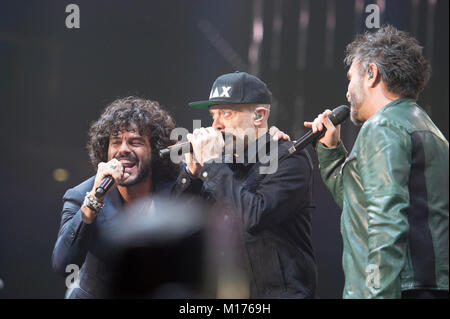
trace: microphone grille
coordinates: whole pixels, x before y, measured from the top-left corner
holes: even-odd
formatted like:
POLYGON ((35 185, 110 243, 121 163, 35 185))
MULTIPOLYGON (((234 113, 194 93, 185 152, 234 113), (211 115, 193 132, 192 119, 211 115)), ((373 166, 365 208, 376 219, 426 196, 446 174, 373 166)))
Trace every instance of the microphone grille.
POLYGON ((337 107, 336 107, 329 116, 330 119, 333 124, 334 125, 338 125, 342 123, 349 117, 350 113, 350 108, 346 105, 341 105, 337 107))

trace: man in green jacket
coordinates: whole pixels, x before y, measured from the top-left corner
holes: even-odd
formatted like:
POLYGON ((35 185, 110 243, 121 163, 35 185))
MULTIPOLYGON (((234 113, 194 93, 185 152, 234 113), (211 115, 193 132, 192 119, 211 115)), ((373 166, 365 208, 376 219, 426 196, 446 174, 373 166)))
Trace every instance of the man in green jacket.
POLYGON ((345 63, 349 66, 347 99, 351 105, 351 119, 354 124, 362 126, 352 150, 349 155, 340 139, 340 126, 334 126, 328 118, 329 110, 321 114, 312 122, 305 122, 305 126, 316 132, 326 128, 326 134, 318 141, 317 150, 322 178, 338 204, 342 208, 341 229, 344 244, 343 265, 345 276, 344 298, 448 298, 449 280, 449 233, 449 145, 444 136, 416 101, 429 78, 430 68, 422 53, 422 48, 415 39, 391 26, 380 28, 376 33, 360 34, 347 48, 345 63))

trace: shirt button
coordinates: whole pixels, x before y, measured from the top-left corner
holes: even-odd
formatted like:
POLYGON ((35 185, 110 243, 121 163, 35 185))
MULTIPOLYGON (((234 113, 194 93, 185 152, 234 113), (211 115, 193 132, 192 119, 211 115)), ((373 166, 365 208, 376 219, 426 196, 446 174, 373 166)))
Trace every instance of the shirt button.
POLYGON ((205 171, 206 172, 203 172, 202 176, 206 178, 208 175, 209 174, 205 171))
POLYGON ((187 180, 186 178, 182 178, 181 182, 182 184, 186 184, 187 180))

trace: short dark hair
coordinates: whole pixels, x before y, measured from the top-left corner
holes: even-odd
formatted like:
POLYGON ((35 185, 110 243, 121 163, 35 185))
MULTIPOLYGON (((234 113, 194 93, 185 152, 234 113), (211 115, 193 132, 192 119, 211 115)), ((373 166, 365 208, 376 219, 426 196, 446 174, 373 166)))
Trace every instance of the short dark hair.
POLYGON ((389 91, 402 97, 408 97, 417 100, 419 93, 423 90, 429 79, 430 75, 430 66, 422 54, 422 48, 416 39, 390 25, 381 27, 376 33, 368 32, 356 36, 355 40, 347 46, 344 62, 348 67, 355 61, 361 63, 361 73, 366 72, 369 64, 373 63, 377 65, 382 80, 386 85, 389 91))
POLYGON ((109 144, 109 139, 111 135, 131 126, 136 126, 140 135, 148 137, 152 150, 152 176, 163 174, 170 176, 176 172, 176 165, 169 159, 162 160, 159 156, 159 151, 169 145, 175 144, 170 139, 170 133, 175 128, 175 124, 171 116, 162 108, 158 102, 141 98, 134 96, 129 96, 114 101, 106 107, 104 111, 98 120, 92 124, 89 130, 87 147, 91 161, 95 169, 100 162, 107 162, 107 156, 109 144))

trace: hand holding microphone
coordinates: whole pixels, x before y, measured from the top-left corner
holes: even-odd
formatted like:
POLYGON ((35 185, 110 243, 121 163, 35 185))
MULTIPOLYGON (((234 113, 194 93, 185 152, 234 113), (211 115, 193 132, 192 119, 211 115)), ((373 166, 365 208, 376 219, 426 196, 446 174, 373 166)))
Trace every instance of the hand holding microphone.
POLYGON ((185 156, 186 161, 189 172, 193 175, 197 174, 197 173, 204 163, 212 159, 221 158, 225 143, 223 135, 220 131, 211 127, 203 128, 195 129, 192 134, 188 134, 187 137, 188 141, 192 144, 193 153, 186 153, 185 156))
POLYGON ((106 163, 99 163, 97 172, 93 187, 92 192, 95 196, 97 200, 103 200, 107 193, 111 190, 113 185, 118 184, 122 180, 127 178, 130 174, 124 172, 124 168, 121 162, 115 158, 106 163))
POLYGON ((293 146, 289 149, 289 153, 291 154, 303 148, 309 144, 314 142, 317 140, 328 147, 336 147, 340 141, 340 124, 344 122, 348 117, 350 113, 350 108, 346 105, 342 105, 335 108, 333 111, 327 110, 321 114, 312 122, 304 122, 304 126, 311 128, 311 130, 295 142, 293 146))
POLYGON ((176 154, 181 152, 185 157, 187 166, 191 175, 195 175, 203 165, 203 163, 215 158, 221 158, 225 143, 225 134, 212 127, 200 128, 194 130, 192 134, 188 134, 187 137, 188 141, 172 145, 164 149, 160 150, 159 154, 161 158, 168 157, 172 152, 176 154))
POLYGON ((323 132, 317 140, 329 148, 335 148, 340 142, 340 124, 348 118, 350 110, 348 106, 343 105, 334 109, 333 112, 327 109, 323 113, 319 114, 313 122, 304 122, 305 127, 311 128, 313 134, 316 134, 318 132, 323 132))
MULTIPOLYGON (((102 162, 98 164, 98 168, 93 187, 90 193, 90 197, 96 202, 103 204, 103 200, 107 193, 113 189, 113 186, 117 184, 124 179, 126 179, 130 174, 124 172, 124 168, 121 162, 115 158, 106 163, 102 162)), ((96 211, 87 207, 86 208, 84 204, 82 208, 83 221, 88 224, 92 223, 95 219, 97 215, 96 211)))

